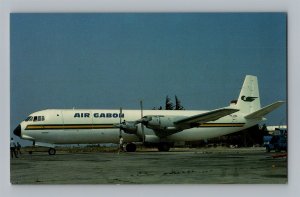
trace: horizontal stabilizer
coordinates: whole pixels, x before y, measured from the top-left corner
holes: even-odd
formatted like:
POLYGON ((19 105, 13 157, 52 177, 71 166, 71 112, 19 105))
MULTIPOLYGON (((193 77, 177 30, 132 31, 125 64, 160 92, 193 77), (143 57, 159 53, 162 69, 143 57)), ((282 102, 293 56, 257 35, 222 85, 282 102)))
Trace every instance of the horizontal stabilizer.
POLYGON ((252 113, 247 115, 247 116, 244 117, 247 119, 257 119, 262 118, 266 115, 274 110, 280 106, 284 103, 286 102, 283 101, 278 101, 276 102, 258 110, 252 113))
POLYGON ((240 110, 237 109, 227 108, 221 108, 223 109, 219 109, 207 112, 207 113, 200 114, 182 119, 175 122, 173 123, 176 124, 186 124, 199 123, 203 123, 216 120, 220 118, 236 112, 240 110))

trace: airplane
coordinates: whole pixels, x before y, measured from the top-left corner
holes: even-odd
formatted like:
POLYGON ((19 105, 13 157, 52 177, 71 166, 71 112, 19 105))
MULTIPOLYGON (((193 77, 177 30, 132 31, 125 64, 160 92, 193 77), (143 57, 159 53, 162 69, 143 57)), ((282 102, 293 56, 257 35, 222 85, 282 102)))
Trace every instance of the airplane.
POLYGON ((13 133, 23 139, 33 141, 33 145, 43 144, 49 148, 48 154, 53 156, 56 152, 55 145, 62 144, 88 144, 111 143, 119 144, 121 137, 124 143, 124 147, 127 152, 135 152, 138 143, 155 145, 159 151, 168 151, 177 142, 204 140, 240 131, 253 126, 266 119, 264 116, 282 105, 285 101, 278 101, 262 108, 261 109, 257 77, 250 75, 246 75, 238 99, 234 101, 228 106, 210 111, 188 110, 144 110, 141 103, 141 110, 103 109, 48 109, 32 113, 16 127, 13 133))

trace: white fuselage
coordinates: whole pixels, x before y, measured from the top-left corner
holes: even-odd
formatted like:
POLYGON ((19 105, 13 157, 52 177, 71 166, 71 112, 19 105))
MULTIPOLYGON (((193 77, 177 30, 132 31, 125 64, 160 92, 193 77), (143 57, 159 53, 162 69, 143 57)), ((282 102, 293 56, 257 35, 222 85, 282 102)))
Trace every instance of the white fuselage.
MULTIPOLYGON (((120 130, 115 125, 120 123, 120 110, 74 109, 49 109, 36 112, 30 115, 31 119, 27 120, 21 122, 21 138, 38 142, 58 144, 72 144, 115 143, 119 143, 119 136, 120 130)), ((145 127, 144 132, 146 141, 158 143, 162 140, 167 142, 192 141, 206 139, 224 135, 236 132, 252 126, 260 122, 253 120, 250 122, 244 118, 244 114, 237 112, 236 113, 226 116, 215 121, 211 121, 203 124, 201 126, 181 131, 161 139, 156 136, 153 130, 145 127)), ((187 117, 207 112, 208 111, 168 110, 143 110, 143 116, 152 115, 161 115, 170 116, 187 117)), ((141 110, 123 110, 122 120, 131 121, 135 121, 141 118, 141 110)), ((134 134, 129 134, 122 132, 122 136, 125 142, 137 142, 141 141, 141 138, 134 134)), ((141 124, 138 125, 138 130, 141 131, 141 124)))

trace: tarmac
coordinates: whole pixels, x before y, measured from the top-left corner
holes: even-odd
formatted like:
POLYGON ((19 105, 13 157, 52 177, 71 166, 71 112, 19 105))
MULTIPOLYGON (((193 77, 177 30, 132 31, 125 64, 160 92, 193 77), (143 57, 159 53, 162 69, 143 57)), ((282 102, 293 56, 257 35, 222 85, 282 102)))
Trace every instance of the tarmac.
POLYGON ((35 152, 31 155, 24 153, 17 159, 11 159, 11 183, 14 184, 285 184, 288 182, 287 157, 271 157, 277 153, 266 153, 264 148, 259 147, 257 148, 202 148, 198 149, 176 148, 171 149, 170 152, 160 152, 152 150, 142 150, 132 153, 122 152, 119 154, 115 152, 68 153, 57 151, 56 155, 50 156, 45 152, 35 152))

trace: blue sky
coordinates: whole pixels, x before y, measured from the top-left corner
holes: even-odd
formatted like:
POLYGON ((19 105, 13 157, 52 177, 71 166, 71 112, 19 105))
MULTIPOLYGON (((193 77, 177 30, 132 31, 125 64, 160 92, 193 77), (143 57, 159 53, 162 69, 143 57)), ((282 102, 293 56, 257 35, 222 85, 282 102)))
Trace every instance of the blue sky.
MULTIPOLYGON (((278 100, 286 100, 286 73, 287 67, 286 52, 286 13, 229 13, 149 14, 125 14, 115 13, 113 14, 11 14, 10 24, 11 40, 11 131, 32 112, 49 108, 120 108, 139 108, 139 100, 143 99, 145 108, 157 107, 164 104, 166 94, 172 98, 177 95, 186 109, 214 109, 228 105, 231 100, 237 98, 246 73, 258 76, 262 107, 278 100)), ((286 123, 286 105, 267 116, 267 125, 277 125, 281 123, 286 123)))

